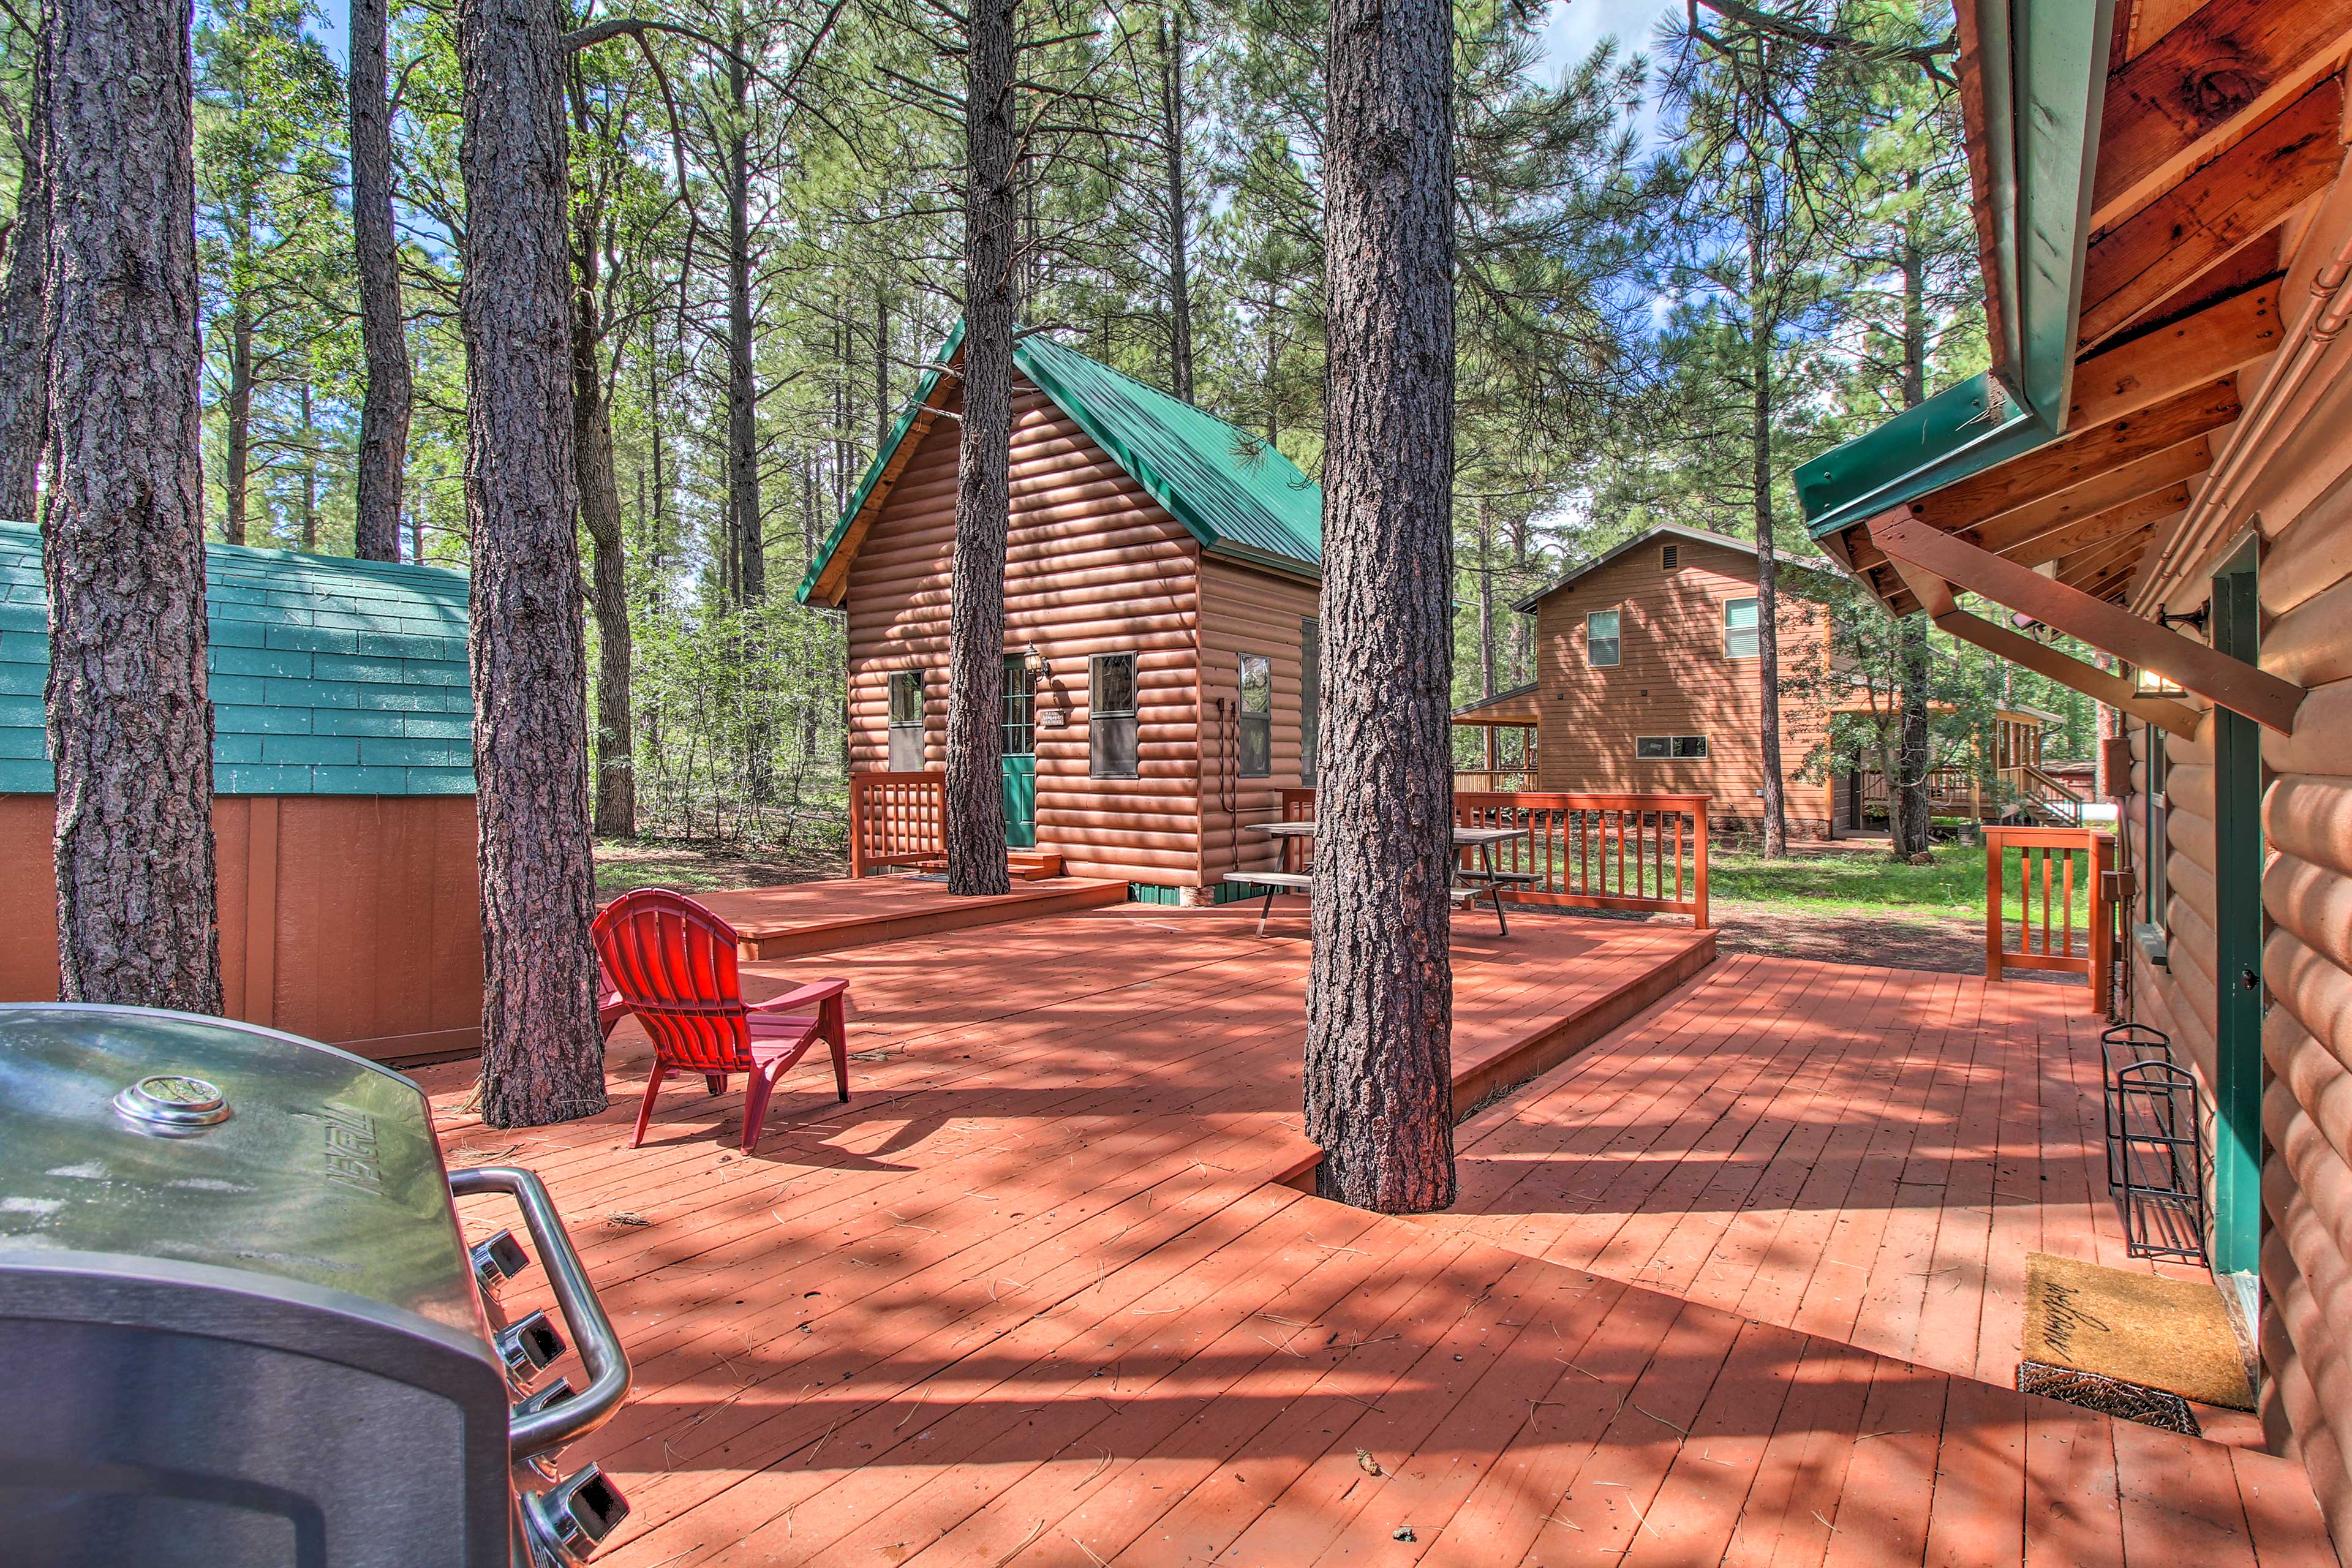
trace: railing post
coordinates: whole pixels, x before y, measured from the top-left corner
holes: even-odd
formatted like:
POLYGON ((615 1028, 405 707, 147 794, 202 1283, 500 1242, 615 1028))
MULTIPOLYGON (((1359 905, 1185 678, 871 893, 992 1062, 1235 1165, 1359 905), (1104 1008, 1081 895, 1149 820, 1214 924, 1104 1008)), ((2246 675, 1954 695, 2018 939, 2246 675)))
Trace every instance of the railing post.
POLYGON ((2092 972, 2090 976, 2095 1015, 2104 1018, 2112 1013, 2114 920, 2109 895, 2109 874, 2113 867, 2116 841, 2109 834, 2090 832, 2092 889, 2090 901, 2092 972))
POLYGON ((852 773, 849 782, 849 875, 853 879, 866 875, 866 816, 869 808, 862 774, 852 773))
POLYGON ((1695 930, 1706 930, 1709 924, 1708 890, 1708 801, 1703 798, 1694 804, 1695 831, 1695 930))
POLYGON ((1987 879, 1986 977, 1995 981, 2001 978, 2004 921, 2002 911, 2004 866, 2003 837, 1999 828, 1986 832, 1987 879))

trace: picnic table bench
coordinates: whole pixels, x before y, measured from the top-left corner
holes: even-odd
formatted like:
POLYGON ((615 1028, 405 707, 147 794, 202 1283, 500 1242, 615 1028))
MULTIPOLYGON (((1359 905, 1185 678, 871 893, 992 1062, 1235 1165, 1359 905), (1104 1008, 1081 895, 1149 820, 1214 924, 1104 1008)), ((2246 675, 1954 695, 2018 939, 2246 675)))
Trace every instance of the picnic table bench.
MULTIPOLYGON (((1504 884, 1532 883, 1541 879, 1536 872, 1496 869, 1492 863, 1494 845, 1525 836, 1526 829, 1456 827, 1453 829, 1453 841, 1457 848, 1475 847, 1479 851, 1480 866, 1458 870, 1457 879, 1448 889, 1448 898, 1456 904, 1467 904, 1485 895, 1490 898, 1501 934, 1507 935, 1507 922, 1501 905, 1501 889, 1504 884)), ((1275 896, 1281 891, 1311 892, 1312 873, 1273 870, 1228 872, 1221 879, 1225 884, 1265 889, 1257 933, 1263 937, 1275 896)), ((1254 830, 1279 839, 1313 839, 1317 826, 1313 821, 1253 824, 1254 830)))

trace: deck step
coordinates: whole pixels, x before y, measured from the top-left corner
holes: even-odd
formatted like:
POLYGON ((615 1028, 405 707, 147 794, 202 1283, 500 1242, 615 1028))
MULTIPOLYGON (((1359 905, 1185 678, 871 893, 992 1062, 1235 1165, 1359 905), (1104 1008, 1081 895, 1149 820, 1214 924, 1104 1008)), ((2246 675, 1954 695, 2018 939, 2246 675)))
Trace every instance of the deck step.
POLYGON ((1023 880, 1043 880, 1062 875, 1062 858, 1057 853, 1015 848, 1008 850, 1008 867, 1013 879, 1023 880))

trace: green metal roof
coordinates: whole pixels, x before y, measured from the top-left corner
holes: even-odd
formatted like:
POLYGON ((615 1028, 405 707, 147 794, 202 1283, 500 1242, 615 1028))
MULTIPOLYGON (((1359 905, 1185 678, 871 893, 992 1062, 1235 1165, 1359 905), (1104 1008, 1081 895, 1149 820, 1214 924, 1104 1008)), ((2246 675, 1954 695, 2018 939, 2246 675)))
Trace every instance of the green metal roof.
MULTIPOLYGON (((1320 576, 1322 491, 1277 449, 1238 427, 1038 333, 1015 340, 1014 365, 1209 551, 1286 572, 1320 576)), ((796 593, 803 604, 883 481, 894 452, 909 436, 939 386, 941 372, 929 370, 811 563, 796 593)), ((959 323, 940 353, 938 363, 950 363, 961 346, 964 328, 959 323)))
MULTIPOLYGON (((471 702, 467 648, 468 581, 457 572, 209 543, 206 548, 209 691, 215 710, 215 790, 229 795, 472 794, 471 702)), ((47 612, 37 529, 0 522, 0 793, 46 794, 55 787, 47 749, 44 693, 48 666, 47 612)))
POLYGON ((1991 273, 1985 279, 1994 370, 1936 396, 1797 469, 1797 497, 1815 539, 2056 440, 2063 434, 2070 402, 2114 0, 1959 0, 1975 47, 1963 57, 1964 89, 1981 104, 1982 142, 1969 148, 1977 184, 1979 227, 1991 273))

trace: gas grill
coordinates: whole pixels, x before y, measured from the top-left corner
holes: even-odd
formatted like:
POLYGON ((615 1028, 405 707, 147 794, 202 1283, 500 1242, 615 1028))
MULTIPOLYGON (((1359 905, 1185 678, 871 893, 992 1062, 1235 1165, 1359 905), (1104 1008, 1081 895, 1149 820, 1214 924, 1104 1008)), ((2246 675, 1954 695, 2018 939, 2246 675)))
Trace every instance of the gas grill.
POLYGON ((409 1079, 340 1050, 254 1026, 154 1010, 46 1004, 0 1007, 0 1562, 66 1568, 292 1564, 314 1568, 561 1568, 584 1561, 626 1514, 625 1501, 593 1463, 563 1476, 557 1453, 617 1409, 630 1381, 625 1357, 543 1185, 521 1168, 444 1169, 425 1095, 409 1079), (531 1250, 506 1231, 467 1248, 453 1200, 495 1194, 518 1208, 531 1250), (541 1310, 509 1316, 498 1296, 536 1255, 563 1329, 541 1310), (577 1342, 585 1386, 546 1375, 565 1351, 564 1331, 577 1342))

